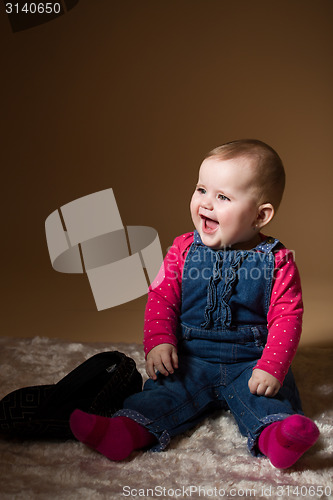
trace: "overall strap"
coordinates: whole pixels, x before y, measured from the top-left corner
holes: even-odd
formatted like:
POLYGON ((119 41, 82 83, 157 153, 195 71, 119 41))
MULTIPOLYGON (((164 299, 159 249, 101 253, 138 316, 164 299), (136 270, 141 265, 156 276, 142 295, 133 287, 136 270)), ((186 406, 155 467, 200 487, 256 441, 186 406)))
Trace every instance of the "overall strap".
POLYGON ((254 249, 265 253, 271 253, 281 248, 284 248, 284 246, 278 239, 271 237, 267 237, 267 238, 257 245, 254 249))

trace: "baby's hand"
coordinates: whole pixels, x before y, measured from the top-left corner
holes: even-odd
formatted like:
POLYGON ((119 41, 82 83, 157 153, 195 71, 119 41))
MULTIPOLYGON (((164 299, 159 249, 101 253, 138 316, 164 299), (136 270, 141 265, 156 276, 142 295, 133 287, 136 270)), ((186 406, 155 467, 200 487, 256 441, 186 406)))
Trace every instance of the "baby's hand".
POLYGON ((162 374, 166 376, 174 373, 174 370, 178 368, 178 359, 177 350, 174 346, 170 344, 165 343, 159 345, 155 347, 148 353, 146 363, 146 371, 148 376, 156 381, 157 377, 155 370, 157 370, 162 374))
POLYGON ((260 369, 254 369, 251 377, 248 383, 249 388, 252 394, 256 394, 262 396, 272 397, 276 395, 279 390, 281 385, 277 378, 270 374, 260 369))

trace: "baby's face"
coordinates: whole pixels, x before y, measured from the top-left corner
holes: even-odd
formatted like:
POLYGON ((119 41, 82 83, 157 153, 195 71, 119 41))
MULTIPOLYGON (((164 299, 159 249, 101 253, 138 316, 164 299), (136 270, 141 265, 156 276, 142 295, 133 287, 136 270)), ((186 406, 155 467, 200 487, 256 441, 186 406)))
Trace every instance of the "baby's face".
POLYGON ((199 180, 191 201, 190 207, 193 223, 199 233, 203 243, 207 246, 216 249, 233 246, 237 248, 251 248, 258 243, 258 234, 252 229, 255 227, 258 214, 258 194, 254 181, 254 171, 248 159, 240 158, 229 160, 222 160, 212 157, 203 161, 199 171, 199 180))

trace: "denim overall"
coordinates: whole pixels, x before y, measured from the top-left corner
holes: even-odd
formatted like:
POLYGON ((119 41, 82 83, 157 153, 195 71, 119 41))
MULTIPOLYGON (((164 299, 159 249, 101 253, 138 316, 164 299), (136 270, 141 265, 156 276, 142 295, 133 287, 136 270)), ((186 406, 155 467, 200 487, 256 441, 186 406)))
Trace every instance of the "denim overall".
POLYGON ((248 437, 248 447, 253 454, 258 454, 256 442, 264 427, 275 421, 281 420, 294 413, 302 413, 300 399, 291 370, 286 375, 283 386, 274 398, 253 395, 247 387, 253 368, 262 354, 267 337, 267 314, 270 301, 275 261, 273 251, 282 246, 278 240, 269 238, 250 251, 224 250, 214 250, 203 245, 199 234, 195 231, 194 239, 185 261, 182 279, 182 305, 180 319, 178 349, 179 367, 174 374, 166 377, 159 373, 157 381, 147 380, 142 392, 131 396, 124 401, 124 409, 115 414, 129 417, 143 425, 158 438, 159 442, 152 450, 159 451, 165 448, 172 437, 193 427, 217 409, 231 410, 242 434, 248 437))

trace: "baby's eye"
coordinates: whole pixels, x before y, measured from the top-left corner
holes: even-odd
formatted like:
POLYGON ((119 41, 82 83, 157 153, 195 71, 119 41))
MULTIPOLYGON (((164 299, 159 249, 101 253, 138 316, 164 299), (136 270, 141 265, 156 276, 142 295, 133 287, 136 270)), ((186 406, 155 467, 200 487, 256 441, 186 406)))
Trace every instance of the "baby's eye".
POLYGON ((207 191, 203 188, 199 188, 201 187, 197 188, 197 192, 199 192, 201 194, 205 194, 206 192, 207 191))
POLYGON ((223 194, 219 194, 218 196, 218 200, 219 199, 223 201, 230 201, 230 199, 224 195, 223 194))

